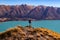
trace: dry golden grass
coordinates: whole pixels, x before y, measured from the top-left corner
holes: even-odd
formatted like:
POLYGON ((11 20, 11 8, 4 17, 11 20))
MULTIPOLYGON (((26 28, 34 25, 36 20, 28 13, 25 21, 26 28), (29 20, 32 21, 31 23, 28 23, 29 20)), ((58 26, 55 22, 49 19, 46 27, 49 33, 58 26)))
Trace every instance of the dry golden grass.
POLYGON ((6 40, 5 39, 7 40, 11 39, 12 40, 18 38, 16 39, 21 40, 25 39, 23 40, 28 39, 30 40, 31 38, 35 40, 39 39, 40 40, 41 36, 42 38, 42 40, 46 40, 44 39, 49 40, 60 40, 60 34, 57 33, 52 31, 53 30, 50 30, 46 28, 34 28, 27 26, 29 27, 25 26, 27 27, 18 26, 14 28, 11 28, 7 30, 4 32, 0 33, 0 40, 4 40, 2 39, 6 40), (7 38, 8 39, 6 39, 6 38, 7 38), (24 39, 21 39, 22 38, 24 39))

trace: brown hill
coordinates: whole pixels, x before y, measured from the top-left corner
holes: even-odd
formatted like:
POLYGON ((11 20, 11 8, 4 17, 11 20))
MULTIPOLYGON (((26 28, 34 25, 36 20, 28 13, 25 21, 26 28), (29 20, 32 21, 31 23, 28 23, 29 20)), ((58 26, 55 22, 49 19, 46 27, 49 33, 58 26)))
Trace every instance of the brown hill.
POLYGON ((60 40, 60 34, 57 33, 52 31, 45 28, 33 28, 30 26, 23 27, 19 26, 15 27, 17 28, 12 28, 2 33, 0 33, 0 40, 60 40))

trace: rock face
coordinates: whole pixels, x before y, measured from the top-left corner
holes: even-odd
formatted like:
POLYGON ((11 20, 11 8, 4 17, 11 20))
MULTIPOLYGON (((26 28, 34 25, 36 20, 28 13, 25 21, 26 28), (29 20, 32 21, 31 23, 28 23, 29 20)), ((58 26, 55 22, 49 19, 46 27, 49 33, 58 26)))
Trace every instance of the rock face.
POLYGON ((41 5, 42 6, 37 6, 25 5, 19 5, 13 6, 15 5, 11 6, 7 5, 8 6, 4 5, 0 5, 0 21, 3 21, 1 20, 6 21, 19 20, 28 20, 30 17, 31 21, 32 19, 37 20, 60 20, 60 8, 56 7, 43 6, 41 5), (3 19, 6 18, 6 20, 3 19))
POLYGON ((6 31, 7 32, 0 33, 0 40, 60 40, 60 34, 56 34, 58 33, 52 31, 45 28, 33 28, 30 26, 23 27, 19 26, 15 27, 17 28, 12 28, 6 31))

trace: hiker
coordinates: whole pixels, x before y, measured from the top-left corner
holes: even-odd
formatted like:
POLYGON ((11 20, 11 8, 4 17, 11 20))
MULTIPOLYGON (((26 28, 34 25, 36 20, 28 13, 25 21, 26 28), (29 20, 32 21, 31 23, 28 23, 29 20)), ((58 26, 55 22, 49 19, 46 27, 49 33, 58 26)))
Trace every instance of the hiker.
POLYGON ((29 26, 31 26, 31 20, 29 20, 29 26))

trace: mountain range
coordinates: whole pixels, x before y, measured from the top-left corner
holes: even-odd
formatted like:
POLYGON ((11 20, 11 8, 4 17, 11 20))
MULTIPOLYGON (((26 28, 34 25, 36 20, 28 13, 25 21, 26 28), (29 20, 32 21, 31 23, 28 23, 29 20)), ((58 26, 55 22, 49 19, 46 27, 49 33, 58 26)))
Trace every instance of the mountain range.
POLYGON ((47 6, 39 5, 41 6, 37 6, 25 5, 27 4, 23 5, 24 4, 20 5, 0 5, 0 23, 2 21, 6 21, 19 20, 30 20, 28 19, 35 20, 60 20, 60 8, 59 7, 47 6))

